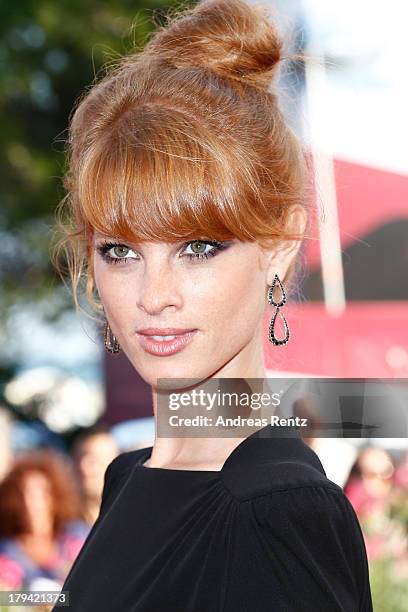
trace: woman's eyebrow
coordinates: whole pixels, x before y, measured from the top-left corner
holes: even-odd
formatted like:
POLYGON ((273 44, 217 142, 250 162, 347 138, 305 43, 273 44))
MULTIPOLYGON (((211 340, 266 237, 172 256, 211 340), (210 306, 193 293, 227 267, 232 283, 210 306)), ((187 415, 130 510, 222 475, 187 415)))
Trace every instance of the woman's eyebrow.
MULTIPOLYGON (((109 234, 97 233, 94 234, 95 239, 101 239, 118 242, 124 242, 122 243, 129 242, 130 242, 129 240, 127 241, 121 238, 113 236, 114 235, 109 234)), ((133 240, 132 242, 135 243, 133 240)))
MULTIPOLYGON (((135 239, 126 239, 106 234, 99 232, 95 232, 94 235, 95 240, 105 240, 119 243, 134 247, 143 247, 143 243, 160 244, 164 244, 168 245, 169 249, 174 249, 185 244, 196 241, 207 242, 220 242, 220 241, 209 236, 204 236, 201 234, 197 234, 197 237, 192 237, 180 238, 178 241, 170 242, 155 240, 144 240, 138 241, 135 239)), ((223 242, 231 243, 235 240, 231 239, 223 242)))
POLYGON ((106 234, 99 232, 94 232, 94 238, 98 239, 99 238, 111 239, 111 235, 106 234))

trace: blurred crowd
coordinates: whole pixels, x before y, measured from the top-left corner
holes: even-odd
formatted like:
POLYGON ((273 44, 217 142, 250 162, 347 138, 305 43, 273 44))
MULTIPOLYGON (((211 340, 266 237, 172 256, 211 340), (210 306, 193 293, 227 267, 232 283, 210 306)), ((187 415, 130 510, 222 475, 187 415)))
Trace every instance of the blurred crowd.
MULTIPOLYGON (((99 514, 105 471, 109 463, 121 452, 110 429, 101 423, 80 432, 73 440, 68 453, 48 447, 14 452, 7 442, 6 427, 0 425, 0 553, 0 590, 59 590, 67 574, 99 514)), ((341 486, 354 507, 361 524, 370 563, 380 558, 393 559, 393 569, 403 579, 408 580, 408 452, 395 454, 377 446, 367 443, 349 453, 351 446, 346 440, 325 440, 321 438, 309 438, 304 441, 315 449, 327 471, 327 475, 341 486)))
POLYGON ((83 431, 74 439, 69 454, 50 448, 38 448, 13 454, 8 443, 0 445, 0 590, 60 590, 65 578, 99 513, 105 471, 108 465, 119 453, 119 449, 108 428, 101 423, 83 431))
POLYGON ((389 559, 393 561, 393 571, 402 579, 408 580, 408 451, 398 460, 383 448, 367 446, 360 450, 344 487, 344 492, 350 500, 362 524, 369 561, 384 559, 389 559))

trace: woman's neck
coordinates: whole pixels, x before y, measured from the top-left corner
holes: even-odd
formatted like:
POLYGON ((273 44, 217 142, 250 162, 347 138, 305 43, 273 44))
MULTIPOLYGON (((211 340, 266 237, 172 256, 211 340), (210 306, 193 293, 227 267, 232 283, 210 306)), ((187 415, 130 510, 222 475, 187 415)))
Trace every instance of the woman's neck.
MULTIPOLYGON (((214 406, 219 407, 221 397, 224 391, 228 397, 235 392, 262 393, 267 391, 266 381, 268 377, 263 365, 262 370, 258 369, 255 376, 213 377, 196 385, 192 385, 187 389, 165 389, 153 390, 153 400, 156 435, 150 458, 145 462, 146 467, 162 467, 170 469, 220 470, 228 456, 247 436, 241 427, 236 428, 237 432, 236 436, 222 437, 219 430, 214 432, 215 427, 209 427, 207 437, 203 429, 205 422, 194 429, 194 437, 178 436, 176 432, 184 430, 168 426, 171 416, 174 422, 177 410, 174 400, 176 395, 181 399, 180 394, 186 393, 183 414, 192 417, 210 417, 211 413, 215 414, 214 406), (211 397, 213 403, 211 408, 211 401, 206 405, 192 404, 186 408, 187 399, 194 396, 193 391, 197 392, 195 398, 211 397), (164 437, 157 435, 164 430, 171 434, 164 437), (203 435, 197 438, 196 433, 200 428, 203 435), (159 424, 159 419, 165 419, 159 424)), ((231 416, 231 410, 227 410, 228 416, 231 416)))

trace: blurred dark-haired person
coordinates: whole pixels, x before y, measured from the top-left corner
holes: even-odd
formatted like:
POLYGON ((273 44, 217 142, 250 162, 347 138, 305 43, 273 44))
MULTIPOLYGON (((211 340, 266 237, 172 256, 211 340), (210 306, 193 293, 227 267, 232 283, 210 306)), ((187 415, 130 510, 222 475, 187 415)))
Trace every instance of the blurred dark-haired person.
POLYGON ((344 491, 365 528, 364 535, 368 558, 370 562, 380 558, 392 558, 399 555, 398 549, 407 553, 407 537, 398 533, 398 527, 392 516, 394 512, 393 508, 394 504, 406 507, 408 501, 407 488, 399 486, 395 478, 396 470, 396 462, 390 453, 386 449, 369 445, 360 449, 344 487, 344 491))
POLYGON ((373 514, 375 512, 382 512, 383 507, 386 503, 393 487, 393 480, 395 469, 394 462, 390 454, 385 449, 378 447, 368 446, 360 450, 360 451, 352 467, 348 478, 344 486, 345 493, 350 500, 357 514, 362 517, 373 514))
POLYGON ((105 471, 108 465, 119 453, 119 449, 117 444, 108 427, 103 424, 97 424, 86 430, 80 432, 75 439, 71 451, 75 469, 78 476, 81 500, 81 516, 91 527, 94 523, 99 513, 103 488, 105 471))
POLYGON ((80 517, 80 499, 71 464, 68 459, 56 451, 48 450, 36 450, 29 453, 25 452, 17 456, 9 472, 0 484, 0 589, 32 589, 41 584, 54 585, 57 590, 61 588, 64 579, 81 548, 89 532, 89 527, 80 517))

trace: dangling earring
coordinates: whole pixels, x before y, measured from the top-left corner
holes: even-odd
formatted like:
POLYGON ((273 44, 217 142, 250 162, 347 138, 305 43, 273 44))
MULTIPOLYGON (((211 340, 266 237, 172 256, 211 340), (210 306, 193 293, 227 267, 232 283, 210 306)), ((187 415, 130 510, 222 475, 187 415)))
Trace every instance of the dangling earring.
POLYGON ((121 348, 116 338, 112 332, 109 325, 108 321, 106 320, 104 330, 104 344, 106 349, 109 353, 116 354, 120 352, 121 348))
POLYGON ((269 330, 268 339, 275 345, 283 345, 287 343, 290 337, 289 327, 286 320, 284 316, 280 311, 280 307, 286 303, 286 297, 284 289, 280 280, 276 273, 272 284, 269 288, 267 294, 268 302, 277 307, 269 325, 269 330), (278 314, 282 317, 285 327, 285 338, 279 341, 275 336, 275 324, 276 318, 278 314), (276 283, 278 283, 280 287, 282 295, 281 301, 275 302, 273 297, 273 293, 276 283))

